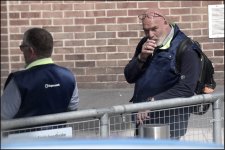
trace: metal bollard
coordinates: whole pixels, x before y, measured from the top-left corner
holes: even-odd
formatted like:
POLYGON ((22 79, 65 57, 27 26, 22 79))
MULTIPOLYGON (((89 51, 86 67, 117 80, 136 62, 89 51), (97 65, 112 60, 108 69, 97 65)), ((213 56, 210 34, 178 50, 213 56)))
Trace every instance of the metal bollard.
POLYGON ((155 140, 162 139, 170 139, 170 126, 165 124, 142 124, 144 125, 140 125, 138 131, 139 129, 138 133, 139 131, 139 137, 144 138, 150 138, 155 140))

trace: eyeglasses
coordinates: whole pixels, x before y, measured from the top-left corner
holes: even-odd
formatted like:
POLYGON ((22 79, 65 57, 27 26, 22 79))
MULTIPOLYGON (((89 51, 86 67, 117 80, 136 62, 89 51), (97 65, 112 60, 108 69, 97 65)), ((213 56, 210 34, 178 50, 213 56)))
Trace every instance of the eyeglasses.
POLYGON ((21 51, 25 50, 23 49, 30 46, 22 44, 19 46, 21 51))
POLYGON ((151 13, 143 14, 142 14, 137 17, 141 20, 144 20, 146 17, 152 19, 154 18, 152 17, 162 17, 165 21, 165 18, 161 15, 155 12, 149 12, 151 13))

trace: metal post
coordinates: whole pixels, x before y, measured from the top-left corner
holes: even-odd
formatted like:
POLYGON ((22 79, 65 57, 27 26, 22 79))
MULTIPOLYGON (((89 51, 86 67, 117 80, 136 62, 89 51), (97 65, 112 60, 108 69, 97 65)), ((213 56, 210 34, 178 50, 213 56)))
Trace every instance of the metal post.
POLYGON ((107 137, 109 136, 109 120, 108 113, 106 113, 102 115, 100 119, 100 133, 101 137, 104 137, 102 138, 107 137))
POLYGON ((221 126, 221 101, 222 100, 218 99, 217 100, 213 102, 213 142, 217 143, 218 144, 222 144, 221 126))

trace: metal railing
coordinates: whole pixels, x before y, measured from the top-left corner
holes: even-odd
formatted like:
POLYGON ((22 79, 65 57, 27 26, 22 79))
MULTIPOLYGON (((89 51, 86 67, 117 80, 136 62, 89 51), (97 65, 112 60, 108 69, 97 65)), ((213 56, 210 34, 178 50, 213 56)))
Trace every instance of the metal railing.
MULTIPOLYGON (((55 114, 31 117, 23 118, 8 120, 1 121, 2 135, 8 132, 14 131, 25 130, 19 128, 24 128, 32 126, 36 126, 46 124, 50 124, 60 122, 67 122, 66 125, 69 126, 73 126, 74 130, 76 127, 79 131, 79 127, 83 121, 71 122, 72 120, 86 119, 87 122, 93 122, 95 127, 86 132, 96 132, 96 136, 104 137, 108 137, 114 135, 111 133, 115 132, 115 129, 113 130, 112 122, 116 123, 118 121, 111 121, 116 115, 120 116, 127 127, 126 130, 133 129, 131 125, 125 123, 134 123, 131 121, 126 122, 126 118, 130 118, 133 112, 137 112, 143 110, 148 110, 155 111, 165 109, 169 109, 179 107, 187 107, 199 104, 206 103, 212 103, 212 118, 208 120, 212 123, 212 141, 221 145, 223 136, 221 132, 222 128, 221 124, 223 119, 221 115, 221 101, 224 100, 224 93, 218 93, 216 94, 211 94, 197 95, 192 97, 186 98, 178 98, 149 102, 132 104, 113 106, 108 108, 96 109, 78 110, 80 111, 68 112, 55 114), (96 124, 96 120, 100 120, 96 124), (89 119, 92 118, 92 120, 89 119)), ((59 126, 57 125, 51 125, 54 126, 59 126)))

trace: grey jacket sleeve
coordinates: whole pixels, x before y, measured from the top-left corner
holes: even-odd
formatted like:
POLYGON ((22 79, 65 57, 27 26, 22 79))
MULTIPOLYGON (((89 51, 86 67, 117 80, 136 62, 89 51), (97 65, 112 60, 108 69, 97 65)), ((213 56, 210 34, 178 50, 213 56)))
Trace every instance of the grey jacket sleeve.
POLYGON ((75 87, 75 88, 73 92, 73 94, 71 98, 71 100, 68 107, 68 111, 74 111, 78 109, 78 105, 80 100, 79 101, 79 96, 78 92, 77 81, 75 87))
POLYGON ((19 90, 13 79, 12 79, 6 87, 4 91, 3 90, 3 95, 1 97, 1 118, 2 120, 11 119, 15 116, 19 109, 21 104, 21 98, 19 90))

